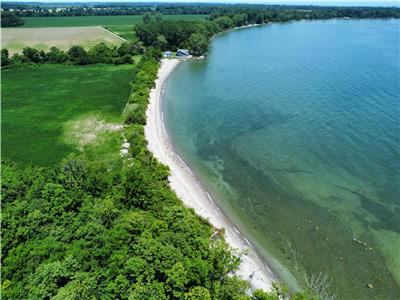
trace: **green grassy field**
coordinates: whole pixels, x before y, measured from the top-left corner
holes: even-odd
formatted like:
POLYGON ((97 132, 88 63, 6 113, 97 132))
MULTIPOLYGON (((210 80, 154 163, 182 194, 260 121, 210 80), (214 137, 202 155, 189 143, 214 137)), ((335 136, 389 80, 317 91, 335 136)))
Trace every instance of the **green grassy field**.
MULTIPOLYGON (((7 159, 23 163, 32 163, 45 166, 53 164, 65 157, 69 153, 74 152, 79 148, 73 139, 84 135, 70 130, 86 131, 86 133, 96 127, 100 128, 106 124, 114 124, 118 122, 122 111, 130 92, 131 73, 133 69, 132 65, 117 66, 109 65, 71 66, 53 65, 45 65, 24 69, 10 69, 2 71, 2 112, 1 116, 2 134, 2 159, 7 159)), ((92 131, 85 136, 92 138, 92 131)), ((103 132, 97 132, 100 136, 103 132)))
POLYGON ((134 25, 104 25, 103 27, 108 30, 127 40, 131 41, 135 41, 138 40, 136 34, 134 30, 134 25))
MULTIPOLYGON (((24 17, 25 24, 23 27, 31 28, 48 27, 65 27, 88 26, 108 26, 112 25, 127 26, 133 26, 142 22, 142 16, 138 15, 133 15, 131 16, 88 16, 66 17, 24 17)), ((206 17, 206 15, 164 15, 162 20, 204 20, 206 17)))

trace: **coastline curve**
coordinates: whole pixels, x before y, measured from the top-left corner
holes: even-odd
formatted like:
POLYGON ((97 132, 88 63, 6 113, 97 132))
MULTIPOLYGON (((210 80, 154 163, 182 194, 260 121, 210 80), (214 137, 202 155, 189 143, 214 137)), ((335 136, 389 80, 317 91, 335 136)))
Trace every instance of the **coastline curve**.
POLYGON ((278 280, 277 276, 271 272, 270 268, 265 264, 249 241, 221 211, 195 174, 180 156, 175 152, 165 127, 162 108, 163 94, 167 78, 179 64, 181 60, 175 59, 162 59, 159 68, 155 86, 150 93, 146 116, 147 121, 144 129, 149 151, 162 163, 168 166, 171 172, 169 179, 171 187, 186 206, 194 209, 197 214, 206 219, 216 228, 225 228, 225 240, 233 249, 241 251, 241 262, 239 268, 236 272, 236 275, 249 282, 252 290, 261 289, 268 291, 272 290, 272 283, 278 280))

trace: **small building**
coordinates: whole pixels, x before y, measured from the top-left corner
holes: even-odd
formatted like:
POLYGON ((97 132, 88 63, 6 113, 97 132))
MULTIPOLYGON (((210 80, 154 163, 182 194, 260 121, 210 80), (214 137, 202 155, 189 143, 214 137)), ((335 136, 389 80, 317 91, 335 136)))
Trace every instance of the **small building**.
POLYGON ((172 52, 170 51, 165 51, 163 55, 164 58, 168 58, 172 57, 172 52))
POLYGON ((176 53, 176 56, 179 57, 189 57, 191 56, 189 50, 185 49, 178 49, 176 53))

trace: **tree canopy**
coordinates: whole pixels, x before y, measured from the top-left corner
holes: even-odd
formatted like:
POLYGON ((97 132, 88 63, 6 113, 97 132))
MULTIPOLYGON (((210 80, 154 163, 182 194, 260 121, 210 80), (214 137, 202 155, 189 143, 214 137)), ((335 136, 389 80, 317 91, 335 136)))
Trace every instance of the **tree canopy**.
POLYGON ((1 27, 16 27, 24 25, 24 21, 14 13, 9 11, 2 11, 0 16, 1 20, 1 27))

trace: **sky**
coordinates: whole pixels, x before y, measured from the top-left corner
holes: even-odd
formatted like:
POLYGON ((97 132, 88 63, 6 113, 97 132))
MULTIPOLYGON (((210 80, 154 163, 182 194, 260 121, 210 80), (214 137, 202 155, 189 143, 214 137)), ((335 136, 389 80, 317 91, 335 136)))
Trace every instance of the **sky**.
POLYGON ((297 4, 330 5, 341 5, 345 6, 354 5, 382 6, 399 6, 399 1, 375 0, 376 1, 368 0, 350 0, 352 1, 344 0, 289 0, 191 0, 126 0, 11 0, 2 0, 5 2, 61 2, 65 3, 68 2, 178 2, 190 2, 217 3, 247 3, 249 4, 254 3, 277 4, 297 4))

